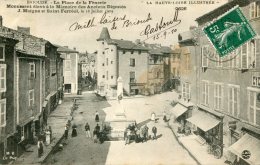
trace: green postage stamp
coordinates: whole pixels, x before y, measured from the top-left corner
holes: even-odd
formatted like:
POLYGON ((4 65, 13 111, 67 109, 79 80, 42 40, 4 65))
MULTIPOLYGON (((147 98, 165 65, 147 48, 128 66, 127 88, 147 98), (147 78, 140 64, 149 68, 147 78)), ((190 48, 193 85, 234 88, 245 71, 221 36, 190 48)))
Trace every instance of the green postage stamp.
POLYGON ((237 6, 232 9, 220 17, 215 21, 203 28, 203 32, 204 31, 211 42, 216 49, 220 57, 222 57, 228 54, 249 40, 253 38, 256 34, 254 30, 252 28, 248 21, 243 14, 238 6, 237 6))

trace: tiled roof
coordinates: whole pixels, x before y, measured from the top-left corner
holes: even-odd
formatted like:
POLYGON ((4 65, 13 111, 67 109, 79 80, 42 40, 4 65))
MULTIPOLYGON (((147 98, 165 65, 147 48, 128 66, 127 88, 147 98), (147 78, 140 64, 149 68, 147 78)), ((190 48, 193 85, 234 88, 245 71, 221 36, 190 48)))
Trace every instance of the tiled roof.
POLYGON ((113 44, 117 46, 117 47, 121 49, 134 50, 145 50, 149 52, 151 54, 155 54, 160 55, 172 53, 172 51, 170 47, 163 46, 156 44, 148 44, 143 42, 137 41, 139 42, 134 42, 127 40, 120 39, 122 40, 116 39, 111 39, 107 28, 106 27, 102 29, 100 36, 97 40, 97 41, 104 40, 109 44, 113 44))
POLYGON ((66 48, 68 47, 60 46, 55 44, 56 47, 58 47, 57 51, 60 52, 73 53, 78 53, 78 51, 72 49, 66 48))
POLYGON ((108 44, 116 44, 119 48, 123 49, 127 49, 142 50, 148 50, 150 49, 146 47, 141 44, 137 44, 131 41, 126 40, 110 39, 106 42, 108 42, 108 44))
POLYGON ((149 50, 150 55, 151 54, 158 55, 163 55, 163 53, 158 49, 153 49, 149 50))
POLYGON ((18 40, 20 42, 16 44, 16 50, 21 53, 24 54, 32 55, 33 56, 44 57, 45 55, 45 44, 49 43, 51 44, 50 42, 44 39, 36 37, 35 36, 26 34, 10 28, 2 26, 1 28, 0 26, 0 34, 7 37, 18 40))
POLYGON ((147 44, 146 42, 145 46, 149 48, 149 53, 151 54, 155 54, 160 55, 172 53, 172 49, 169 47, 163 46, 156 44, 147 44))
POLYGON ((0 38, 2 39, 6 39, 11 41, 12 40, 16 42, 17 44, 19 41, 17 39, 13 38, 13 35, 5 35, 1 33, 0 34, 0 38))

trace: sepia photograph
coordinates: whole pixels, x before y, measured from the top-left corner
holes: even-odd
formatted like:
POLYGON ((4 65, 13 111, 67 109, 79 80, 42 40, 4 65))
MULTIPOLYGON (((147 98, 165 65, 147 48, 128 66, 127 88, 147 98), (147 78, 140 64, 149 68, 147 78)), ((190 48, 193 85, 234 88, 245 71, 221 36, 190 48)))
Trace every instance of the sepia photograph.
POLYGON ((260 165, 260 0, 0 0, 0 164, 17 165, 260 165))

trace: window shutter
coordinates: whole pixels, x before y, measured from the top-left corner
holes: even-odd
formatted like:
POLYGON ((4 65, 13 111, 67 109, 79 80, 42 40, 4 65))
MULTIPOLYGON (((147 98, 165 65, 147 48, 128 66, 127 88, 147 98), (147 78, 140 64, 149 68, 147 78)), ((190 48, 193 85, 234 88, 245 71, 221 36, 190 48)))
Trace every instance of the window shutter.
POLYGON ((226 112, 231 113, 232 111, 232 100, 231 102, 232 96, 232 88, 230 87, 228 87, 228 111, 226 112))
POLYGON ((224 107, 224 99, 225 101, 224 96, 224 85, 221 85, 221 108, 223 111, 224 107))
POLYGON ((214 84, 214 108, 217 109, 217 98, 216 95, 217 97, 216 91, 217 93, 217 84, 214 84))
POLYGON ((238 91, 237 96, 237 117, 241 116, 240 115, 240 90, 241 89, 237 88, 237 93, 238 91))
POLYGON ((204 94, 203 93, 204 89, 204 85, 203 87, 204 82, 201 82, 200 85, 200 103, 203 104, 204 104, 204 96, 203 98, 204 94))
POLYGON ((191 84, 189 82, 188 87, 188 95, 189 97, 187 98, 191 99, 191 84))
POLYGON ((33 63, 34 67, 33 70, 34 68, 33 73, 34 71, 33 75, 34 73, 34 78, 36 78, 36 65, 37 64, 33 63))
POLYGON ((247 51, 248 46, 247 42, 246 44, 242 45, 241 52, 241 68, 243 69, 247 69, 248 67, 248 62, 247 53, 248 49, 247 51))
POLYGON ((255 54, 256 58, 255 65, 256 68, 260 68, 260 38, 259 37, 255 39, 255 54))
POLYGON ((3 93, 4 92, 6 91, 6 65, 1 65, 0 68, 0 73, 1 81, 0 84, 1 82, 0 87, 3 93))
POLYGON ((206 85, 206 104, 209 105, 209 82, 207 82, 206 85))
POLYGON ((208 50, 208 46, 203 46, 201 52, 202 66, 203 67, 208 67, 208 60, 207 56, 208 50))
POLYGON ((255 17, 255 3, 251 3, 250 6, 250 17, 251 19, 255 17))
POLYGON ((251 102, 250 97, 250 90, 247 90, 247 100, 248 98, 247 103, 247 121, 250 122, 250 100, 251 102))
POLYGON ((254 123, 254 108, 253 108, 255 104, 255 100, 253 99, 255 99, 254 95, 255 93, 253 91, 249 91, 249 106, 247 107, 249 107, 248 111, 249 109, 248 115, 249 113, 249 122, 254 123))
POLYGON ((182 97, 185 98, 185 87, 184 86, 185 84, 183 82, 182 87, 182 97))
POLYGON ((241 47, 237 49, 236 52, 236 56, 234 60, 235 60, 235 66, 236 68, 240 68, 241 64, 240 66, 241 56, 241 47))
POLYGON ((238 112, 237 114, 238 110, 238 89, 237 88, 233 88, 234 95, 233 96, 233 114, 236 118, 237 116, 238 112))
POLYGON ((6 103, 2 103, 1 105, 1 109, 3 113, 3 118, 4 118, 2 122, 2 123, 5 127, 6 123, 6 103))

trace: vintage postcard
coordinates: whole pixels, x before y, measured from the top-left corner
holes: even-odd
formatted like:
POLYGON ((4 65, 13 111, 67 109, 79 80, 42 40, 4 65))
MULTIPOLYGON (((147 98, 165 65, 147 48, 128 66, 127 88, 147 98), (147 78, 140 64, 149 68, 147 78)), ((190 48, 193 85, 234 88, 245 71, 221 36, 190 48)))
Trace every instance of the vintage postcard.
POLYGON ((260 0, 255 0, 0 0, 0 164, 28 165, 32 164, 55 165, 228 165, 260 165, 260 0))

